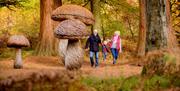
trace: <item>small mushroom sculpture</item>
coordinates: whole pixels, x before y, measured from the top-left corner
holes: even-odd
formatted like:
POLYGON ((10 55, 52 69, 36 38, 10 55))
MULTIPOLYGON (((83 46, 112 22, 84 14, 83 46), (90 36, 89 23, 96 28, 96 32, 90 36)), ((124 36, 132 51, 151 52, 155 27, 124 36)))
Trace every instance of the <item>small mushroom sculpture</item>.
POLYGON ((14 48, 16 48, 16 58, 14 62, 14 67, 15 69, 19 69, 23 67, 22 58, 21 53, 21 49, 22 47, 26 47, 30 46, 30 44, 28 40, 25 36, 21 35, 14 35, 10 37, 7 42, 7 47, 14 48))
POLYGON ((80 39, 82 39, 88 36, 89 35, 86 25, 90 25, 94 23, 95 22, 93 14, 87 9, 83 7, 76 5, 63 5, 54 10, 51 17, 51 18, 56 21, 61 21, 57 27, 54 32, 55 37, 59 38, 60 39, 59 44, 59 55, 61 56, 62 60, 65 65, 65 67, 69 70, 79 69, 81 67, 83 59, 84 53, 82 47, 81 49, 80 39))

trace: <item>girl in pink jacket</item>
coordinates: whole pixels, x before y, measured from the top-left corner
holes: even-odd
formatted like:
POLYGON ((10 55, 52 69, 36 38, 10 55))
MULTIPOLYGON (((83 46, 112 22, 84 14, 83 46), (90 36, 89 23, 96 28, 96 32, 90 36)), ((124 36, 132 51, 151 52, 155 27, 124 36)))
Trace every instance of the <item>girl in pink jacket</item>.
POLYGON ((115 64, 118 57, 119 52, 122 52, 121 42, 120 33, 119 31, 115 31, 114 36, 112 38, 110 45, 111 51, 113 58, 113 64, 115 64))

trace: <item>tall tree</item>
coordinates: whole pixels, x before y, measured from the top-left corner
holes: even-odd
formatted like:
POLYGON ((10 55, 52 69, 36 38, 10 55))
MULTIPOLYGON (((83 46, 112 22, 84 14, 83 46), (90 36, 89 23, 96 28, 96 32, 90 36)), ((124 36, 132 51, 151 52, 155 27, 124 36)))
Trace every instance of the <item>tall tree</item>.
POLYGON ((93 30, 96 29, 99 31, 103 30, 102 29, 101 22, 101 16, 100 18, 101 14, 100 10, 101 12, 100 1, 102 0, 90 0, 90 4, 91 10, 92 11, 95 18, 95 24, 93 26, 93 30))
MULTIPOLYGON (((56 54, 58 53, 58 44, 59 42, 57 38, 55 38, 53 39, 54 43, 53 49, 56 54)), ((62 0, 53 0, 54 4, 53 6, 53 10, 54 10, 60 6, 62 5, 62 0)), ((59 23, 58 21, 53 21, 53 30, 56 28, 59 23)))
POLYGON ((146 17, 145 12, 146 14, 145 5, 145 0, 139 0, 140 5, 139 3, 140 11, 140 17, 139 32, 139 38, 137 48, 137 56, 140 56, 141 57, 145 55, 145 50, 146 36, 146 17))
POLYGON ((40 22, 40 41, 37 46, 36 51, 37 55, 44 55, 42 56, 54 55, 56 54, 57 46, 56 48, 57 44, 56 46, 57 43, 55 43, 56 41, 53 34, 54 21, 51 20, 51 16, 53 9, 57 8, 56 7, 61 5, 62 4, 61 1, 51 0, 40 0, 40 17, 41 15, 40 22), (61 4, 56 4, 59 3, 61 4))
POLYGON ((170 9, 169 0, 146 0, 145 8, 147 12, 146 13, 146 24, 147 22, 146 30, 147 28, 146 35, 146 50, 147 52, 153 50, 157 50, 163 48, 176 48, 177 44, 174 36, 172 32, 173 32, 171 27, 170 14, 170 9))
MULTIPOLYGON (((142 73, 147 75, 151 75, 155 74, 160 75, 169 74, 173 74, 172 69, 176 72, 174 69, 178 69, 176 68, 179 67, 179 55, 180 57, 179 49, 177 45, 177 42, 173 33, 171 25, 170 10, 169 0, 146 0, 145 8, 146 10, 146 52, 151 52, 149 53, 151 54, 146 57, 148 61, 144 66, 143 69, 142 73), (175 60, 174 60, 176 64, 168 63, 165 61, 164 57, 166 53, 167 53, 174 56, 175 58, 175 60), (162 51, 161 49, 165 50, 167 51, 162 51), (159 50, 157 51, 152 51, 154 50, 159 50), (173 66, 176 65, 178 66, 173 66), (170 67, 172 68, 169 68, 170 67)), ((168 60, 170 60, 169 58, 168 60)))

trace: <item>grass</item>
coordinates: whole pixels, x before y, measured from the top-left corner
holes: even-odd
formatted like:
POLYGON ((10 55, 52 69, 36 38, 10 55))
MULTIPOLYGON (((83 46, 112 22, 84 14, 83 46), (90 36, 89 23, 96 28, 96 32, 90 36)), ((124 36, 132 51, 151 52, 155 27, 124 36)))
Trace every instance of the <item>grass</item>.
MULTIPOLYGON (((52 81, 46 80, 41 80, 30 85, 30 87, 32 90, 33 91, 69 91, 163 91, 166 89, 180 87, 180 85, 176 84, 177 85, 173 85, 172 80, 175 78, 170 78, 170 77, 154 75, 155 76, 149 77, 137 76, 133 76, 126 78, 122 77, 114 78, 105 78, 105 79, 94 77, 90 76, 92 77, 86 76, 88 77, 82 77, 79 79, 74 80, 70 81, 68 79, 62 78, 55 78, 57 79, 52 81)), ((13 85, 13 88, 9 88, 9 90, 18 91, 19 89, 23 89, 21 90, 24 91, 29 87, 27 83, 31 80, 25 80, 24 82, 20 81, 20 82, 13 85)), ((176 79, 176 81, 180 81, 180 79, 176 79)))
POLYGON ((84 77, 81 79, 81 83, 90 88, 94 88, 97 91, 137 91, 135 90, 144 91, 155 91, 162 90, 162 91, 169 88, 174 87, 180 87, 180 79, 176 77, 176 80, 173 79, 175 79, 174 77, 162 76, 154 75, 151 77, 136 76, 132 76, 127 78, 122 77, 116 78, 109 78, 103 79, 95 77, 84 77))
MULTIPOLYGON (((8 49, 4 50, 0 53, 0 60, 3 59, 7 59, 7 58, 11 59, 15 59, 16 53, 16 52, 15 48, 6 48, 8 49)), ((24 58, 30 55, 33 55, 34 51, 29 49, 22 49, 22 58, 24 58)))
POLYGON ((161 76, 155 75, 145 80, 144 85, 144 89, 143 87, 144 91, 152 91, 158 89, 165 89, 169 88, 171 84, 169 83, 171 83, 170 79, 164 76, 161 76))
POLYGON ((109 78, 103 79, 95 77, 83 77, 81 80, 82 84, 83 84, 91 88, 93 88, 97 90, 98 91, 118 91, 119 87, 122 83, 125 78, 121 77, 117 78, 109 78))
POLYGON ((140 78, 136 76, 131 76, 133 77, 130 77, 124 80, 120 87, 119 91, 132 91, 133 89, 137 89, 140 83, 140 78))
POLYGON ((8 48, 9 49, 1 50, 0 55, 1 60, 3 58, 8 58, 15 57, 15 50, 8 48))

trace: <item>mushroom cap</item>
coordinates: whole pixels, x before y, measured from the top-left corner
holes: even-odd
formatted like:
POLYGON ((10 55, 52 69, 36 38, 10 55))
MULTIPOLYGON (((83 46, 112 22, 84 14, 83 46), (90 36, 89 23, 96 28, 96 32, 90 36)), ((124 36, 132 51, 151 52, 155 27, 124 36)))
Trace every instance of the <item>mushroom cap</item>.
POLYGON ((54 32, 55 37, 59 38, 60 39, 81 39, 89 35, 85 24, 82 22, 78 20, 74 19, 68 19, 70 20, 65 20, 61 22, 60 23, 57 27, 54 32))
POLYGON ((7 46, 9 47, 13 47, 17 48, 26 47, 30 46, 30 44, 28 40, 25 36, 21 35, 14 35, 10 37, 7 42, 7 46))
POLYGON ((69 4, 71 5, 63 5, 53 11, 51 18, 56 21, 61 21, 67 19, 77 19, 88 25, 93 24, 94 24, 95 20, 93 14, 87 9, 83 7, 76 5, 69 4))

